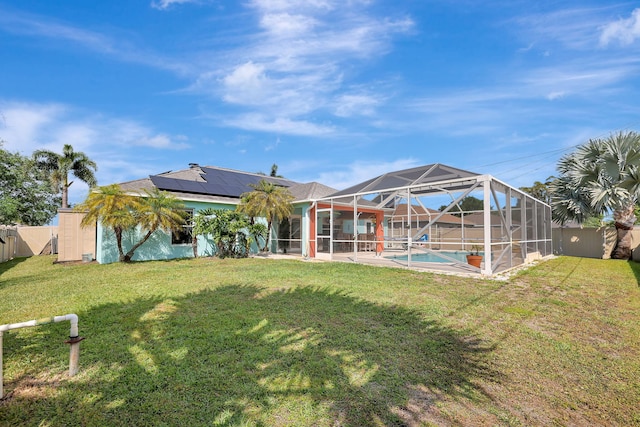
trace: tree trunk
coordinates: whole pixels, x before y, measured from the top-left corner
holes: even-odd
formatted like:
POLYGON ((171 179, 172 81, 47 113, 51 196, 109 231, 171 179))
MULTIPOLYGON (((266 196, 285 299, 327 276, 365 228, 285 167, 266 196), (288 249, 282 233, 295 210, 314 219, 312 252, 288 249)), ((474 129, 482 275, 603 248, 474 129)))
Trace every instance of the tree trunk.
POLYGON ((64 208, 69 208, 68 201, 68 186, 63 186, 62 189, 62 203, 61 207, 64 208))
POLYGON ((197 236, 194 234, 192 237, 192 247, 194 258, 196 258, 198 257, 197 240, 197 236))
POLYGON ((117 246, 119 254, 119 262, 125 262, 125 256, 122 245, 122 231, 121 229, 116 227, 115 229, 114 227, 114 231, 116 238, 117 246))
POLYGON ((268 252, 270 251, 271 233, 272 225, 272 221, 270 220, 268 220, 267 231, 267 235, 265 241, 265 245, 263 249, 264 252, 268 252))
POLYGON ((628 260, 632 258, 631 241, 631 231, 636 220, 636 216, 634 214, 634 205, 631 204, 614 212, 614 218, 617 235, 616 244, 610 257, 614 259, 628 260))
POLYGON ((134 254, 135 250, 136 250, 149 239, 149 238, 155 231, 155 229, 153 229, 148 231, 146 235, 137 243, 125 254, 125 257, 124 262, 130 262, 134 254))

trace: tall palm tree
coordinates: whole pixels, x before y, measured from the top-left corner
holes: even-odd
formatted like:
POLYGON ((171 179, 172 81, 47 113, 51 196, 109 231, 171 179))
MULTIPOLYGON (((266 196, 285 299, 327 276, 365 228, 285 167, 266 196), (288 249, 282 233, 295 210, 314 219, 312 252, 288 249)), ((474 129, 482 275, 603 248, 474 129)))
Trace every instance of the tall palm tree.
POLYGON ((636 219, 634 208, 640 197, 640 134, 633 132, 620 132, 605 139, 596 139, 578 147, 576 151, 563 157, 558 164, 559 177, 552 185, 552 205, 555 217, 563 223, 569 220, 575 220, 581 223, 590 217, 612 213, 617 233, 616 245, 611 255, 614 259, 631 259, 631 233, 636 219))
POLYGON ((257 185, 250 185, 254 190, 241 194, 241 202, 237 209, 251 217, 264 217, 267 221, 267 238, 261 251, 267 251, 270 243, 272 226, 273 222, 290 216, 293 209, 292 202, 294 198, 286 188, 278 186, 265 180, 261 180, 257 185))
POLYGON ((178 199, 156 189, 147 193, 145 198, 127 194, 116 184, 107 186, 100 187, 90 193, 84 202, 76 206, 76 210, 85 212, 85 216, 81 222, 82 226, 91 226, 98 222, 114 231, 120 262, 130 262, 136 250, 149 239, 155 231, 160 230, 171 232, 181 229, 184 223, 184 212, 182 202, 178 199), (122 241, 125 232, 133 232, 138 226, 146 234, 125 253, 122 241))
POLYGON ((70 144, 65 144, 63 148, 63 153, 59 154, 48 150, 37 150, 32 154, 37 168, 41 170, 46 174, 50 181, 54 190, 62 194, 62 208, 68 208, 68 190, 74 181, 69 181, 69 174, 71 173, 77 178, 86 183, 89 187, 93 187, 97 185, 97 181, 94 174, 97 170, 97 165, 84 152, 75 152, 70 144))

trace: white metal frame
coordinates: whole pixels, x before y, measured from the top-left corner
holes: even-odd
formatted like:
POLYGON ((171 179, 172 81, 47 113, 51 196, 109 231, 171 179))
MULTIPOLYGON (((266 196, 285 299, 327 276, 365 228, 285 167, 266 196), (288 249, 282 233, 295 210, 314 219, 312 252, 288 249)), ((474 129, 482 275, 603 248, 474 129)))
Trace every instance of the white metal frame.
MULTIPOLYGON (((412 262, 412 255, 416 252, 432 253, 451 262, 449 265, 460 271, 478 273, 482 275, 489 276, 529 262, 531 253, 536 252, 542 257, 552 254, 551 234, 546 230, 551 230, 551 211, 550 206, 513 187, 489 175, 477 175, 431 182, 419 182, 434 168, 430 168, 412 183, 403 186, 356 192, 352 194, 341 194, 317 200, 318 203, 330 204, 330 213, 329 256, 333 260, 333 231, 334 211, 341 206, 353 208, 355 228, 357 224, 358 207, 362 206, 368 209, 388 209, 389 203, 405 199, 407 203, 407 267, 414 267, 424 263, 412 262), (478 269, 450 257, 429 247, 418 249, 417 239, 437 224, 440 219, 470 194, 481 194, 483 202, 482 240, 481 244, 484 254, 484 262, 482 268, 478 269), (438 213, 431 215, 427 224, 412 230, 412 211, 411 207, 414 202, 428 212, 421 199, 436 196, 448 195, 452 200, 447 207, 438 213), (377 196, 378 203, 374 205, 369 201, 363 204, 366 196, 377 196), (519 223, 514 218, 514 210, 519 210, 519 223), (512 206, 514 199, 520 202, 519 208, 512 206), (517 229, 520 233, 519 240, 514 233, 517 229), (526 235, 531 229, 535 235, 526 235), (519 249, 518 257, 513 254, 519 249), (529 245, 536 249, 530 251, 529 245)), ((470 225, 465 223, 463 213, 461 223, 462 238, 459 244, 464 249, 468 247, 463 230, 470 225)), ((355 232, 353 261, 358 263, 357 234, 355 232)), ((369 185, 379 184, 382 176, 369 185)), ((316 223, 318 223, 318 209, 316 209, 316 223)), ((429 268, 438 268, 431 264, 429 268)))

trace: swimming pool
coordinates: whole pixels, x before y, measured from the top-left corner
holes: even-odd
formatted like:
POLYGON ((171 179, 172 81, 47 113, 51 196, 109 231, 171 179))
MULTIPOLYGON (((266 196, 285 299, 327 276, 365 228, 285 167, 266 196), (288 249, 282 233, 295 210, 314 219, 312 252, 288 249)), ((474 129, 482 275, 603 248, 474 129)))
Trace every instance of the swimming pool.
MULTIPOLYGON (((412 253, 411 258, 411 262, 423 262, 450 263, 452 258, 457 261, 462 262, 466 262, 466 256, 470 252, 462 251, 436 251, 429 253, 412 253), (449 259, 436 255, 441 254, 449 258, 449 259)), ((385 258, 400 261, 408 261, 408 254, 400 255, 385 256, 385 258)))

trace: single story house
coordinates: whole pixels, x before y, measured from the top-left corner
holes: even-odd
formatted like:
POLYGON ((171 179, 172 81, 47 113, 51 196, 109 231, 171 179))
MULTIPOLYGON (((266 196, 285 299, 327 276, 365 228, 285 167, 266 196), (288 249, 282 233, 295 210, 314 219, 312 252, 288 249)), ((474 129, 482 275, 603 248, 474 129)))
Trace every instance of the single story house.
MULTIPOLYGON (((287 189, 294 196, 292 216, 274 225, 271 252, 286 253, 303 257, 466 272, 490 275, 552 253, 550 207, 526 194, 488 175, 482 175, 440 164, 433 164, 387 173, 340 191, 316 182, 307 183, 218 167, 190 164, 188 169, 167 172, 119 184, 127 193, 139 195, 154 188, 165 191, 182 200, 192 216, 204 208, 235 209, 242 195, 262 179, 287 189), (484 211, 471 222, 459 213, 448 211, 469 194, 484 200, 484 211), (483 266, 479 268, 468 265, 460 254, 470 250, 471 246, 480 247, 484 257, 483 266), (428 200, 435 197, 435 205, 442 205, 443 196, 449 203, 446 209, 436 210, 427 206, 428 200)), ((184 232, 175 234, 158 232, 135 252, 134 260, 153 260, 192 257, 194 252, 190 230, 192 224, 186 224, 184 232)), ((100 263, 116 262, 118 258, 113 232, 97 223, 95 259, 100 263)), ((204 257, 216 254, 212 243, 204 239, 197 239, 197 254, 204 257)), ((123 242, 126 250, 137 235, 123 242)))

